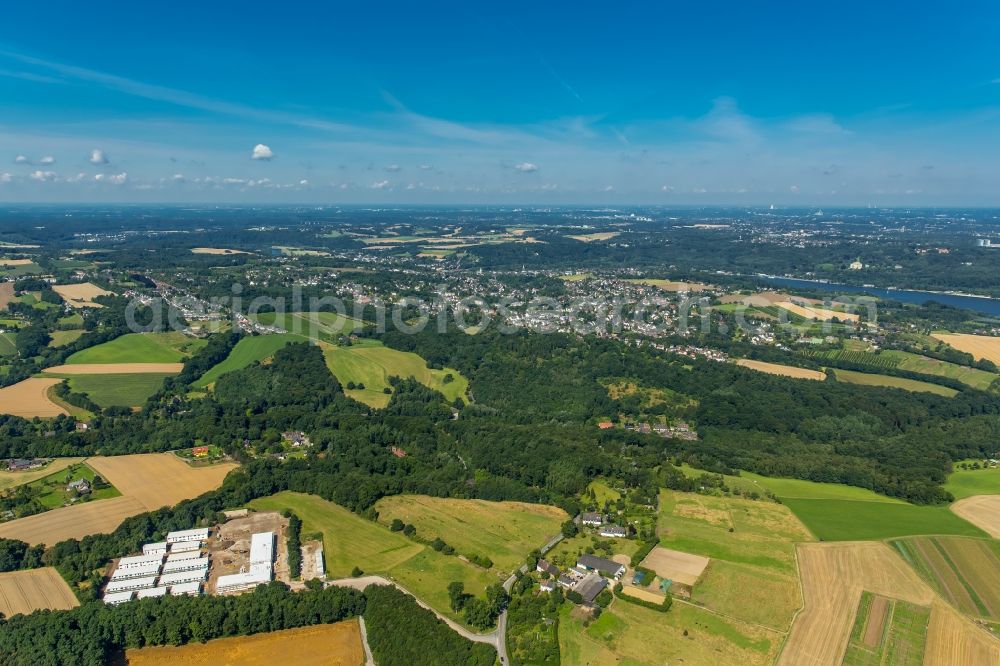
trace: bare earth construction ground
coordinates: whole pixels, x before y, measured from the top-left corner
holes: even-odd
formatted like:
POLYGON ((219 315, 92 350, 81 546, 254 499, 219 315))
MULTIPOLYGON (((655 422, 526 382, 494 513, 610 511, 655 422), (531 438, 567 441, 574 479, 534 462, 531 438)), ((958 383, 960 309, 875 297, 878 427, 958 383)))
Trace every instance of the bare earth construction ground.
POLYGON ((15 520, 0 525, 0 538, 15 538, 32 544, 43 543, 51 545, 66 539, 80 539, 91 534, 112 532, 126 518, 192 498, 218 487, 228 472, 235 468, 236 464, 226 463, 200 468, 193 468, 172 454, 139 454, 123 456, 89 458, 86 463, 121 491, 123 496, 55 509, 44 513, 15 520))

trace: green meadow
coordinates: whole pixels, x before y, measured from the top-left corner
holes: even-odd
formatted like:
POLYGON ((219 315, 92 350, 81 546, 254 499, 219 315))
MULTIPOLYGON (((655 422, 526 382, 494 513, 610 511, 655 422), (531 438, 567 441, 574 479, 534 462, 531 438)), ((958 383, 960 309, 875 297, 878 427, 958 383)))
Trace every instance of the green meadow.
POLYGON ((840 369, 833 369, 837 381, 869 386, 878 386, 901 389, 916 392, 928 392, 947 397, 953 397, 958 394, 955 389, 927 382, 893 376, 859 372, 840 369))
POLYGON ((86 393, 92 400, 103 408, 114 406, 133 407, 142 406, 148 398, 161 388, 166 378, 173 375, 162 373, 133 373, 126 374, 67 375, 71 390, 76 393, 86 393))
MULTIPOLYGON (((950 474, 944 486, 945 490, 950 491, 956 500, 975 495, 992 494, 1000 494, 1000 468, 993 468, 969 470, 958 469, 956 462, 954 472, 950 474)), ((981 461, 965 461, 969 462, 983 462, 981 461)))
POLYGON ((287 333, 245 337, 238 342, 226 359, 213 367, 192 385, 203 388, 213 383, 224 374, 247 367, 253 363, 264 360, 289 343, 304 342, 304 337, 287 333))
POLYGON ((66 364, 104 364, 127 363, 174 363, 181 362, 191 353, 207 343, 203 340, 189 338, 178 332, 168 333, 133 333, 124 335, 105 343, 76 352, 67 358, 66 364))
POLYGON ((390 396, 383 391, 389 386, 388 379, 392 375, 404 378, 411 377, 428 387, 441 392, 450 403, 459 398, 464 400, 468 387, 468 380, 455 369, 430 369, 423 358, 413 352, 404 352, 386 347, 377 341, 363 341, 349 346, 331 346, 323 349, 327 365, 344 388, 347 395, 372 407, 381 408, 388 404, 390 396), (348 383, 364 385, 364 389, 346 389, 348 383))

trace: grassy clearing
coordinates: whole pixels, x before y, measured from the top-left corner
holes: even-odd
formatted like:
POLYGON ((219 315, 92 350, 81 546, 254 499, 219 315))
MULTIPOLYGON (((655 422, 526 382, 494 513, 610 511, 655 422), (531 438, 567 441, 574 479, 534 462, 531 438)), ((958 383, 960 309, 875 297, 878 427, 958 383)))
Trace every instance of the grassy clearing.
POLYGON ((947 387, 916 380, 899 377, 859 372, 840 369, 833 369, 837 381, 868 386, 877 386, 902 389, 913 392, 928 392, 947 397, 953 397, 958 394, 957 390, 947 387))
POLYGON ((384 497, 375 504, 381 524, 389 525, 395 517, 415 526, 419 539, 430 540, 439 537, 462 554, 475 554, 490 557, 499 571, 511 573, 523 563, 528 553, 544 544, 560 532, 560 526, 568 517, 564 510, 554 507, 516 502, 497 502, 408 495, 384 497))
POLYGON ((173 375, 160 373, 140 373, 132 374, 74 375, 68 377, 71 390, 76 393, 85 393, 95 402, 103 408, 114 406, 135 407, 142 406, 148 398, 161 388, 166 378, 173 375))
POLYGON ((983 531, 955 515, 945 506, 920 506, 896 502, 823 499, 781 498, 784 502, 820 540, 830 541, 877 540, 914 535, 946 534, 982 537, 986 535, 983 531))
POLYGON ((0 334, 0 356, 13 356, 17 354, 17 348, 14 339, 14 333, 5 332, 0 334))
POLYGON ((205 373, 193 386, 204 388, 213 383, 224 374, 247 367, 255 362, 264 360, 289 343, 304 342, 305 338, 294 334, 280 334, 246 337, 240 340, 230 353, 228 357, 205 373))
POLYGON ((347 577, 355 566, 370 574, 381 574, 396 580, 419 598, 447 616, 462 621, 450 608, 447 586, 451 581, 462 581, 468 593, 481 595, 488 584, 499 581, 496 575, 451 556, 446 556, 376 523, 366 520, 344 508, 316 496, 289 492, 282 492, 272 496, 253 500, 250 507, 267 510, 291 509, 303 522, 303 534, 322 533, 327 575, 333 578, 347 577))
POLYGON ((796 572, 794 542, 811 540, 808 533, 787 508, 774 503, 665 491, 661 491, 658 530, 661 546, 712 559, 701 580, 693 589, 692 602, 746 621, 758 623, 779 630, 787 629, 800 602, 798 577, 796 572))
MULTIPOLYGON (((76 493, 67 489, 67 484, 71 481, 85 479, 93 484, 94 478, 97 474, 90 466, 82 462, 78 462, 57 470, 50 470, 49 474, 26 484, 27 492, 35 496, 38 503, 47 510, 69 505, 76 497, 76 493)), ((93 501, 121 496, 121 492, 104 479, 102 487, 93 489, 87 496, 87 501, 93 501)))
POLYGON ((255 318, 258 322, 267 326, 275 326, 289 332, 315 339, 332 342, 342 335, 361 329, 364 325, 362 321, 349 317, 330 312, 307 312, 285 313, 266 312, 258 314, 255 318))
POLYGON ((180 333, 172 333, 127 334, 105 343, 76 352, 67 358, 66 364, 104 364, 127 363, 174 363, 183 361, 187 355, 207 342, 189 338, 180 333))
POLYGON ((955 379, 971 387, 985 391, 1000 375, 991 372, 947 362, 903 351, 891 350, 883 353, 900 360, 897 367, 903 370, 955 379))
POLYGON ((598 505, 602 506, 607 502, 615 502, 621 498, 621 493, 609 486, 606 480, 602 479, 597 479, 589 483, 588 490, 593 491, 595 500, 598 505))
POLYGON ((411 377, 428 387, 441 392, 450 403, 459 398, 464 400, 468 389, 468 380, 458 371, 450 368, 430 369, 424 359, 415 353, 400 351, 383 346, 376 341, 367 341, 362 344, 340 347, 325 347, 324 352, 327 365, 343 386, 347 395, 372 407, 381 408, 388 404, 390 396, 383 391, 389 386, 388 380, 389 376, 411 377), (348 383, 363 384, 365 389, 346 389, 348 383))
POLYGON ((51 340, 48 346, 51 347, 60 347, 74 342, 82 336, 85 331, 82 329, 71 329, 69 330, 56 330, 51 333, 51 340))
POLYGON ((922 537, 893 541, 892 545, 917 572, 950 603, 964 613, 996 621, 1000 619, 1000 580, 995 576, 1000 567, 1000 544, 995 541, 954 537, 922 537))
POLYGON ((780 635, 769 630, 725 618, 694 606, 677 602, 668 613, 662 613, 617 599, 597 620, 587 626, 569 603, 560 610, 559 627, 560 656, 564 664, 627 664, 634 665, 680 663, 700 665, 731 664, 771 664, 775 658, 780 642, 780 635))
POLYGON ((966 470, 956 469, 947 479, 944 488, 955 496, 956 500, 976 495, 991 494, 1000 494, 1000 468, 987 468, 983 469, 966 470))
POLYGON ((815 482, 805 480, 773 477, 767 477, 748 472, 742 472, 740 478, 768 489, 780 498, 821 499, 865 501, 906 504, 901 500, 881 495, 867 489, 839 484, 815 482))

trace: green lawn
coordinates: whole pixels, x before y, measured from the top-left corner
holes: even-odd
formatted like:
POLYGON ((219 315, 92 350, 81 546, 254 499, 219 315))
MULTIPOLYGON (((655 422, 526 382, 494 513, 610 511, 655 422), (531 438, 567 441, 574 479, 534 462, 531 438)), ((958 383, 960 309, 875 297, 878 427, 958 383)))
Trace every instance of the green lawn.
POLYGON ((13 356, 17 354, 17 349, 14 340, 14 334, 6 332, 4 333, 0 333, 0 356, 13 356))
POLYGON ((955 470, 947 479, 944 488, 955 496, 956 500, 975 495, 988 494, 1000 494, 1000 468, 993 468, 973 470, 965 470, 957 469, 957 462, 955 470))
POLYGON ((292 510, 303 522, 301 534, 322 533, 327 575, 332 578, 348 577, 355 566, 370 574, 381 574, 396 580, 419 598, 444 614, 458 620, 462 619, 450 609, 447 585, 453 581, 463 581, 468 593, 482 595, 487 585, 499 580, 496 575, 451 556, 441 554, 379 524, 365 519, 336 504, 313 495, 289 492, 282 492, 272 496, 253 500, 249 506, 261 510, 292 510))
MULTIPOLYGON (((72 498, 72 494, 66 490, 68 480, 75 481, 84 478, 92 482, 96 474, 92 468, 83 463, 77 463, 27 484, 28 487, 39 492, 38 502, 47 509, 59 508, 72 498)), ((89 497, 89 501, 104 499, 120 496, 122 494, 110 484, 105 487, 93 491, 89 497)))
POLYGON ((866 373, 840 369, 833 369, 838 381, 870 386, 880 386, 901 389, 916 392, 929 392, 948 397, 953 397, 958 393, 955 389, 931 383, 894 376, 866 373))
POLYGON ((494 562, 496 570, 510 574, 523 563, 528 553, 544 544, 560 532, 560 525, 569 518, 563 510, 546 505, 466 499, 439 498, 420 495, 399 495, 382 498, 375 506, 381 523, 388 525, 395 518, 415 526, 417 536, 425 541, 440 538, 464 555, 475 554, 489 557, 494 562))
POLYGON ((157 363, 171 363, 182 362, 188 353, 207 343, 205 341, 188 338, 180 332, 146 334, 136 333, 127 334, 105 343, 76 352, 66 359, 66 364, 157 363))
POLYGON ((133 407, 142 406, 150 396, 157 392, 163 385, 165 379, 173 375, 160 373, 136 373, 131 374, 67 375, 71 390, 76 393, 86 393, 95 402, 102 407, 118 406, 133 407))
POLYGON ((450 403, 459 397, 464 400, 468 387, 468 380, 457 370, 446 368, 440 370, 428 368, 425 359, 414 353, 400 351, 382 346, 378 341, 367 341, 350 346, 331 346, 324 349, 327 365, 344 387, 350 382, 365 385, 363 390, 345 390, 348 396, 374 407, 385 407, 391 397, 382 390, 389 386, 388 381, 389 376, 413 377, 421 383, 442 393, 450 403), (452 381, 446 380, 450 374, 452 381))
POLYGON ((78 339, 86 332, 82 329, 72 329, 70 330, 56 330, 51 332, 51 340, 49 344, 50 347, 61 347, 76 341, 78 339))
POLYGON ((804 480, 763 476, 748 472, 741 472, 740 478, 751 483, 767 488, 780 498, 823 499, 865 501, 905 504, 902 500, 888 497, 863 488, 833 483, 823 483, 804 480))
POLYGON ((986 390, 1000 375, 990 372, 935 359, 907 352, 892 350, 882 352, 882 354, 899 361, 898 368, 903 370, 950 378, 960 381, 974 388, 986 390))
POLYGON ((256 320, 260 323, 267 326, 275 326, 289 332, 315 339, 333 342, 340 336, 363 327, 363 322, 346 316, 342 316, 332 312, 313 312, 285 313, 265 312, 256 316, 256 320))
POLYGON ((859 540, 877 540, 912 535, 948 534, 983 537, 988 536, 976 527, 955 515, 945 506, 920 506, 892 501, 880 502, 876 501, 824 499, 782 498, 783 503, 791 509, 819 539, 826 541, 859 540))
POLYGON ((301 336, 286 333, 269 335, 245 337, 238 342, 227 358, 212 368, 193 384, 196 387, 206 387, 214 382, 223 374, 244 368, 255 362, 264 360, 289 343, 302 342, 307 340, 301 336))

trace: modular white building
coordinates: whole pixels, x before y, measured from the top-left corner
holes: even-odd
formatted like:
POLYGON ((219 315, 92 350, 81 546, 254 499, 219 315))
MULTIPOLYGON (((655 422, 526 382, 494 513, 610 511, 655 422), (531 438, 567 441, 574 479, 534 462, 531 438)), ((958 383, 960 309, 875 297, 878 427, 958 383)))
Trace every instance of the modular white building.
POLYGON ((116 569, 110 579, 113 581, 154 576, 159 573, 161 566, 159 562, 149 562, 144 565, 124 569, 120 568, 116 569))
POLYGON ((257 533, 252 535, 249 557, 250 565, 263 564, 271 565, 274 558, 274 538, 275 536, 273 532, 257 533))
POLYGON ((116 570, 121 570, 144 567, 150 563, 162 564, 164 557, 162 554, 147 555, 124 557, 120 558, 117 565, 116 570))
POLYGON ((106 604, 113 605, 118 605, 132 600, 134 592, 132 591, 122 591, 120 592, 116 592, 106 593, 103 598, 103 600, 106 604))
POLYGON ((190 550, 186 552, 172 553, 167 555, 166 562, 168 565, 172 562, 201 558, 200 550, 190 550))
POLYGON ((160 597, 165 596, 167 592, 167 588, 163 587, 155 587, 151 588, 145 588, 137 591, 136 595, 138 599, 160 597))
POLYGON ((200 569, 168 573, 161 575, 158 583, 160 587, 169 587, 184 583, 197 582, 203 581, 207 575, 207 568, 200 569))
POLYGON ((166 537, 166 543, 171 544, 186 542, 195 542, 200 543, 206 541, 209 535, 209 528, 196 528, 194 529, 175 531, 169 532, 166 537))
POLYGON ((169 550, 170 554, 174 554, 186 552, 199 551, 201 547, 200 542, 192 541, 188 541, 186 542, 179 542, 171 544, 169 550))
POLYGON ((155 542, 157 543, 144 544, 142 548, 143 552, 143 555, 162 555, 167 553, 167 546, 166 542, 155 542))
POLYGON ((187 595, 192 596, 196 596, 200 594, 201 583, 198 581, 189 582, 172 585, 169 593, 174 596, 187 595))
POLYGON ((111 593, 134 590, 153 587, 156 581, 155 575, 150 577, 130 579, 126 580, 113 581, 108 584, 105 590, 106 593, 111 593))
POLYGON ((209 558, 205 557, 201 557, 174 561, 166 563, 162 569, 163 574, 175 573, 176 572, 193 570, 198 569, 207 569, 209 565, 209 558))

